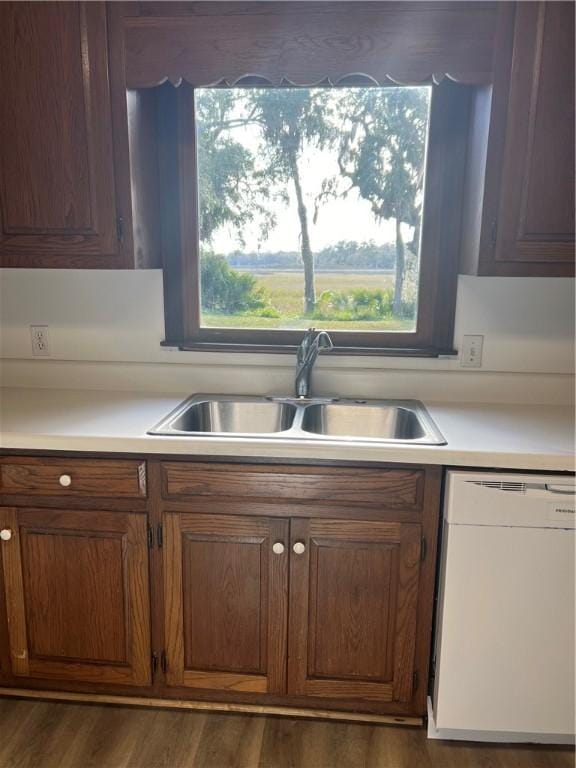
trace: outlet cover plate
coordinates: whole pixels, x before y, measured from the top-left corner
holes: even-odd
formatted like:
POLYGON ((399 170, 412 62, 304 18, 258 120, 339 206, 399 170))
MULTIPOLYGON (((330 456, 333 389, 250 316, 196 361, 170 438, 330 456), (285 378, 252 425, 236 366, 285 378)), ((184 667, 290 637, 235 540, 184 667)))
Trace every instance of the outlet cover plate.
POLYGON ((483 335, 463 335, 460 359, 460 366, 467 368, 482 368, 482 361, 484 337, 483 335))
POLYGON ((48 325, 30 325, 31 342, 32 352, 32 356, 50 356, 50 349, 48 331, 48 325))

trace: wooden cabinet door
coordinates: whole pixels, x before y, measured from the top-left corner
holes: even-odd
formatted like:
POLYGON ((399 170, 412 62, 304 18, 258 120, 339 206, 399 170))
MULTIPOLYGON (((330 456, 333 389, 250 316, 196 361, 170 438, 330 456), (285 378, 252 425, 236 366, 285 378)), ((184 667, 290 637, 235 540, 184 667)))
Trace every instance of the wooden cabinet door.
POLYGON ((5 609, 6 605, 5 597, 3 587, 3 579, 1 566, 2 558, 0 550, 0 681, 4 684, 8 684, 11 678, 9 654, 8 627, 6 613, 5 609))
POLYGON ((288 692, 295 695, 386 702, 408 702, 412 697, 421 547, 421 527, 417 524, 409 524, 321 519, 291 521, 290 605, 288 692))
POLYGON ((4 266, 105 267, 121 266, 113 154, 112 115, 108 65, 106 8, 103 3, 53 2, 0 2, 0 92, 2 96, 2 118, 0 125, 0 264, 4 266))
POLYGON ((163 545, 166 681, 169 686, 226 691, 282 693, 285 689, 288 561, 288 520, 201 514, 166 513, 164 517, 164 541, 163 545), (273 544, 282 544, 283 552, 274 553, 273 544))
POLYGON ((64 681, 79 681, 97 684, 123 684, 143 686, 150 683, 150 641, 148 559, 146 516, 135 513, 16 508, 0 508, 0 528, 11 538, 0 541, 7 610, 10 659, 13 676, 17 678, 40 678, 64 681))
POLYGON ((574 160, 574 4, 570 2, 518 2, 516 6, 514 40, 500 201, 496 231, 495 262, 505 268, 508 263, 510 274, 574 274, 574 160))

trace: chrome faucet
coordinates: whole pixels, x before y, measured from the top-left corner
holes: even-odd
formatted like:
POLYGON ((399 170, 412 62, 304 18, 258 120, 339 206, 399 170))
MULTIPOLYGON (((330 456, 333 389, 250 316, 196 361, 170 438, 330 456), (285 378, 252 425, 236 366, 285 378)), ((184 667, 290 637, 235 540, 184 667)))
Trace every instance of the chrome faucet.
POLYGON ((310 388, 311 376, 314 364, 318 355, 321 350, 330 350, 334 346, 330 337, 326 331, 310 328, 306 332, 302 341, 297 350, 297 363, 295 385, 295 393, 297 398, 308 398, 310 395, 310 388))

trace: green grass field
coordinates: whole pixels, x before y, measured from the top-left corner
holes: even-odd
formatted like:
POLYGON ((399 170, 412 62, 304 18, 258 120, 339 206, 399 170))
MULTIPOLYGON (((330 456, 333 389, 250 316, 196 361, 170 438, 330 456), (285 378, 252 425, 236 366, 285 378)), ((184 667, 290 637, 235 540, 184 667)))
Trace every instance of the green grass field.
MULTIPOLYGON (((388 317, 380 321, 315 321, 303 316, 303 274, 296 272, 269 272, 260 274, 254 273, 259 285, 264 288, 272 306, 281 314, 281 318, 270 318, 239 314, 230 315, 202 313, 202 325, 206 327, 219 327, 305 329, 312 324, 334 330, 384 330, 388 331, 413 330, 414 322, 411 318, 388 317)), ((316 275, 316 292, 319 297, 324 290, 344 291, 359 288, 381 289, 392 287, 394 278, 392 274, 380 273, 361 274, 357 273, 321 272, 316 275)))

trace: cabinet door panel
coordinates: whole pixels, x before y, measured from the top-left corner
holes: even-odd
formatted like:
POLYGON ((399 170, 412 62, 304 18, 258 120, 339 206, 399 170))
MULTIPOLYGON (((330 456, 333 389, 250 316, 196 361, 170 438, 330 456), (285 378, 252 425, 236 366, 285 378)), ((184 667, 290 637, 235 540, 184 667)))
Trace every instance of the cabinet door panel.
POLYGON ((22 528, 20 549, 29 647, 31 655, 48 659, 59 657, 125 664, 127 660, 125 608, 123 598, 123 566, 122 561, 123 533, 87 536, 82 534, 29 530, 22 528), (122 621, 108 622, 108 616, 120 616, 122 621), (90 617, 90 622, 77 620, 84 613, 90 617), (78 572, 77 563, 82 563, 82 573, 78 572))
POLYGON ((199 540, 187 534, 182 540, 183 583, 189 585, 202 584, 202 589, 197 592, 191 588, 185 610, 185 664, 186 668, 245 671, 261 674, 266 668, 267 574, 263 572, 261 581, 261 550, 259 541, 246 539, 242 541, 219 541, 199 540))
POLYGON ((164 556, 164 587, 166 650, 168 659, 167 680, 169 685, 197 688, 259 692, 283 692, 285 685, 285 663, 288 559, 287 555, 288 521, 253 517, 232 517, 217 515, 167 513, 165 517, 164 556), (273 554, 272 547, 275 542, 282 542, 286 548, 282 554, 273 554))
POLYGON ((393 544, 369 545, 362 549, 351 542, 335 543, 329 540, 317 539, 312 546, 310 566, 311 635, 308 651, 308 669, 318 678, 341 677, 385 681, 391 678, 390 657, 394 612, 389 604, 395 593, 396 552, 393 544), (381 585, 378 590, 373 589, 375 584, 381 585))
MULTIPOLYGON (((2 223, 0 238, 0 255, 5 266, 81 266, 89 257, 118 257, 120 246, 117 236, 111 105, 108 72, 106 11, 104 3, 8 3, 0 3, 0 87, 5 118, 0 124, 0 216, 2 223)), ((93 266, 113 266, 113 261, 104 261, 93 266)))
POLYGON ((566 2, 517 3, 510 90, 496 251, 496 260, 500 262, 540 262, 564 264, 569 268, 574 258, 574 4, 566 2))
POLYGON ((412 695, 420 559, 421 527, 415 524, 319 520, 293 520, 291 532, 292 543, 303 542, 307 548, 303 554, 292 554, 290 584, 289 693, 303 695, 383 701, 409 701, 412 695))
POLYGON ((2 508, 0 512, 0 526, 11 531, 12 539, 2 542, 2 562, 6 595, 11 663, 13 673, 18 676, 106 683, 145 685, 150 682, 150 657, 147 546, 145 516, 134 513, 38 510, 2 508))

